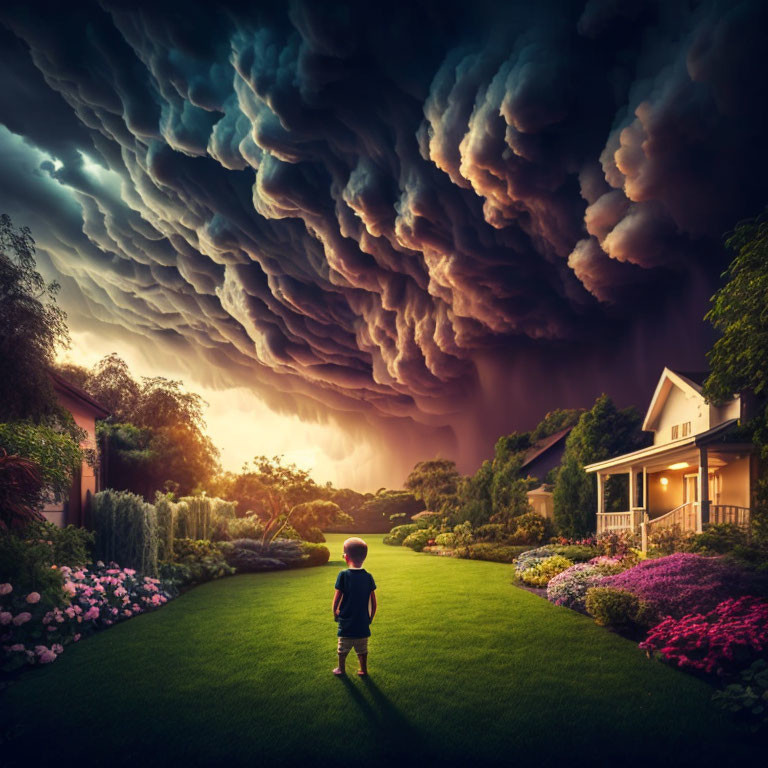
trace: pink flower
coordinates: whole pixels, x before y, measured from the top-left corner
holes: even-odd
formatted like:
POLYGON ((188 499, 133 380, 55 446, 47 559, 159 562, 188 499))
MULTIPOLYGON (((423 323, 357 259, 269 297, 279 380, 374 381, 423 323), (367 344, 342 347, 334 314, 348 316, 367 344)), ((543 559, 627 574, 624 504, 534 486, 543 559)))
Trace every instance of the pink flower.
POLYGON ((100 613, 98 607, 92 606, 84 615, 83 617, 86 621, 91 620, 98 618, 100 613))
POLYGON ((123 611, 123 615, 127 617, 131 617, 133 615, 131 611, 126 609, 126 610, 123 611))
POLYGON ((9 650, 15 652, 20 652, 26 650, 24 645, 20 643, 16 643, 18 644, 11 645, 9 650))
POLYGON ((30 592, 26 598, 26 602, 30 604, 35 604, 39 602, 42 596, 37 592, 30 592))
POLYGON ((25 623, 32 619, 32 615, 28 612, 22 612, 13 618, 13 625, 20 626, 25 623))
POLYGON ((13 588, 11 584, 9 583, 2 583, 4 584, 0 584, 0 595, 6 595, 11 593, 13 588))
POLYGON ((74 642, 78 642, 81 638, 81 634, 78 633, 73 636, 73 640, 74 642))
POLYGON ((39 657, 39 662, 42 664, 53 662, 56 658, 56 652, 48 650, 39 657))
POLYGON ((0 613, 0 625, 7 625, 12 621, 13 617, 10 612, 5 611, 0 613))
POLYGON ((60 654, 62 653, 64 649, 62 645, 57 643, 56 644, 52 644, 51 648, 56 654, 60 654))
POLYGON ((81 570, 77 571, 76 571, 73 575, 75 579, 81 580, 85 578, 85 573, 81 570))
POLYGON ((48 632, 52 632, 56 631, 57 628, 54 626, 48 626, 47 629, 48 632))
POLYGON ((126 568, 125 567, 124 572, 125 574, 129 576, 134 576, 136 572, 134 569, 126 568))
POLYGON ((34 650, 37 655, 40 655, 49 649, 46 646, 42 645, 38 645, 36 646, 35 646, 34 650))

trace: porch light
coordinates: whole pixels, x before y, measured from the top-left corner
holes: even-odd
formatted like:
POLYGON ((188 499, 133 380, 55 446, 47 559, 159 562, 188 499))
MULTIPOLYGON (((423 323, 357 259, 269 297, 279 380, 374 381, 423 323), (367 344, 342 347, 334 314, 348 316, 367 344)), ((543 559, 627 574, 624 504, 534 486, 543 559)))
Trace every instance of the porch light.
POLYGON ((663 489, 666 490, 668 485, 669 481, 667 477, 662 476, 659 481, 663 489))
POLYGON ((682 469, 686 468, 690 466, 688 462, 684 461, 667 466, 669 470, 675 470, 682 469))

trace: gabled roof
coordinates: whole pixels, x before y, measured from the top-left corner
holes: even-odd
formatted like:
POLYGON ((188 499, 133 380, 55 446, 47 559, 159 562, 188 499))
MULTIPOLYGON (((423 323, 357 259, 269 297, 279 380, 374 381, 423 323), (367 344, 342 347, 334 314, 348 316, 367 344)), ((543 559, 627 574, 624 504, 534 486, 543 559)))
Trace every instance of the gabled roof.
POLYGON ((690 373, 684 374, 665 367, 659 380, 641 428, 645 431, 654 431, 657 420, 669 393, 675 385, 688 394, 704 399, 701 393, 701 385, 688 376, 707 377, 707 373, 690 373))
POLYGON ((686 379, 697 387, 700 392, 705 381, 708 377, 710 373, 709 371, 683 371, 671 369, 673 373, 686 379))
POLYGON ((536 442, 527 452, 522 465, 523 469, 530 464, 536 459, 554 447, 569 434, 573 427, 569 427, 544 438, 536 442))
POLYGON ((48 373, 55 390, 70 396, 77 400, 93 412, 97 418, 107 418, 111 413, 102 405, 82 389, 74 385, 55 371, 49 368, 48 373))

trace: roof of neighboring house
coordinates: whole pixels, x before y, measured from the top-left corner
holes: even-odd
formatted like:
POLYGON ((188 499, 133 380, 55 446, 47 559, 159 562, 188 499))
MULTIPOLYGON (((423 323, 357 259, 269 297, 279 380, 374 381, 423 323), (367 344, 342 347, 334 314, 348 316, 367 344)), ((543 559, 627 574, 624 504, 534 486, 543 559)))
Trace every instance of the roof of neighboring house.
POLYGON ((535 460, 564 440, 574 427, 569 427, 544 438, 538 441, 527 451, 522 467, 524 468, 529 465, 535 460))
POLYGON ((553 485, 543 484, 534 489, 528 491, 527 494, 528 496, 533 495, 552 495, 553 489, 553 485))
POLYGON ((48 374, 56 391, 66 394, 80 402, 95 413, 97 418, 105 418, 111 414, 107 409, 81 388, 74 385, 52 369, 48 369, 48 374))

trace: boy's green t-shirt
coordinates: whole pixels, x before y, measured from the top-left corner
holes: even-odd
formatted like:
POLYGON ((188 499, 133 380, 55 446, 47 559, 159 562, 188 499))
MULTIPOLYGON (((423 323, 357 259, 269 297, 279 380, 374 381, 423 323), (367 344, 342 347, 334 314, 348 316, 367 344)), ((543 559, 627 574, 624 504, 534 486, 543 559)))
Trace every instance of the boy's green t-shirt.
POLYGON ((371 592, 377 588, 373 576, 363 569, 348 569, 338 572, 335 588, 343 593, 338 618, 338 637, 367 637, 371 636, 369 610, 368 605, 371 592))

